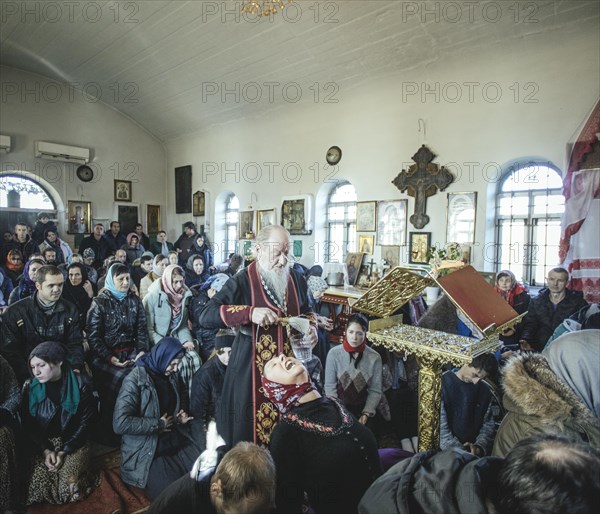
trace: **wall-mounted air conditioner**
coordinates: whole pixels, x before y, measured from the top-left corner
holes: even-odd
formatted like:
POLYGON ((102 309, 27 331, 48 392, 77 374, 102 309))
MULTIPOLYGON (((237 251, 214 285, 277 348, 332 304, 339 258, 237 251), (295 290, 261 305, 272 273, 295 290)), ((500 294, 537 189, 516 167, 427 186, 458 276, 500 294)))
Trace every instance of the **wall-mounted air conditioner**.
POLYGON ((88 163, 90 158, 90 149, 86 148, 70 146, 40 141, 36 141, 34 144, 35 157, 46 159, 82 164, 88 163))
POLYGON ((0 135, 0 153, 6 153, 10 152, 11 148, 11 137, 6 135, 0 135))

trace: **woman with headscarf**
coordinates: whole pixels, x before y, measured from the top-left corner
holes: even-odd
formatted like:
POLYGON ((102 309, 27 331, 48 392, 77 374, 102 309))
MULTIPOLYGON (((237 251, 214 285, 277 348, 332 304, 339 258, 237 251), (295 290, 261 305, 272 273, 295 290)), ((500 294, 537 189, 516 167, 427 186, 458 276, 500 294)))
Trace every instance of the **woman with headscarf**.
POLYGON ((130 289, 131 281, 128 267, 120 263, 113 263, 107 272, 103 291, 94 299, 88 312, 86 330, 92 356, 92 370, 101 401, 101 420, 110 429, 115 400, 124 379, 137 359, 149 349, 146 316, 141 300, 130 289))
POLYGON ((149 287, 148 294, 144 297, 143 304, 145 309, 151 347, 156 344, 163 338, 169 336, 176 338, 186 351, 181 360, 178 371, 185 385, 190 389, 193 374, 200 368, 201 362, 194 343, 192 335, 188 327, 188 304, 192 298, 192 292, 184 285, 184 271, 179 265, 168 265, 159 280, 157 280, 149 287))
POLYGON ((143 300, 148 293, 148 291, 153 282, 160 279, 169 263, 168 257, 162 254, 157 254, 153 259, 152 268, 151 272, 146 275, 140 282, 140 298, 143 300))
MULTIPOLYGON (((523 314, 527 311, 530 301, 530 297, 526 289, 522 284, 518 283, 514 274, 509 270, 501 270, 496 277, 495 291, 519 314, 523 314)), ((523 324, 519 324, 514 327, 506 330, 499 336, 506 350, 518 349, 519 340, 523 324)))
POLYGON ((34 259, 27 261, 23 269, 23 273, 17 286, 11 293, 8 302, 9 306, 23 299, 33 295, 36 291, 35 279, 37 271, 46 264, 40 259, 34 259))
POLYGON ((214 262, 213 255, 212 251, 210 247, 210 241, 205 233, 199 233, 196 237, 193 244, 191 249, 191 253, 196 253, 203 256, 207 267, 211 273, 214 268, 214 262))
POLYGON ((145 250, 143 246, 139 243, 139 236, 135 233, 129 233, 126 238, 127 243, 120 248, 125 251, 127 255, 127 262, 132 263, 137 259, 141 258, 141 257, 145 250))
POLYGON ((212 252, 210 248, 210 243, 206 235, 207 234, 197 234, 193 244, 190 250, 190 253, 200 255, 203 257, 206 271, 208 274, 212 274, 214 270, 214 265, 213 256, 212 252))
POLYGON ((198 342, 200 356, 203 362, 208 360, 215 346, 215 341, 216 335, 219 329, 205 328, 199 322, 199 318, 207 303, 215 294, 221 290, 224 284, 228 281, 230 277, 222 272, 209 277, 201 286, 197 286, 190 288, 194 296, 188 304, 189 316, 188 316, 192 323, 191 330, 195 340, 198 342))
POLYGON ((356 512, 359 501, 372 482, 382 473, 375 436, 363 424, 358 421, 338 399, 331 397, 321 397, 310 380, 305 366, 298 360, 282 354, 265 363, 262 374, 262 384, 266 397, 272 401, 280 412, 280 418, 271 435, 269 448, 275 462, 277 471, 277 494, 276 499, 277 513, 301 513, 305 492, 312 508, 317 514, 338 512, 349 513, 356 512))
POLYGON ((43 253, 46 248, 50 248, 54 250, 56 255, 55 260, 56 266, 65 262, 65 255, 61 246, 61 242, 58 236, 56 229, 52 227, 44 229, 44 239, 40 246, 40 252, 43 253))
POLYGON ((13 287, 16 287, 18 284, 18 280, 22 273, 25 265, 23 255, 20 250, 16 249, 11 249, 8 253, 3 267, 6 275, 9 280, 11 280, 13 287))
POLYGON ((146 354, 137 361, 132 371, 124 381, 116 402, 113 423, 114 431, 122 436, 121 449, 121 477, 124 482, 144 489, 153 500, 166 487, 186 473, 190 471, 199 453, 192 440, 189 422, 192 418, 187 414, 188 406, 188 397, 178 378, 177 369, 185 350, 177 339, 170 337, 165 337, 146 354))
POLYGON ((374 416, 382 395, 382 361, 380 355, 366 344, 366 336, 368 325, 366 318, 360 314, 354 314, 349 317, 343 343, 332 349, 328 354, 325 373, 325 391, 328 396, 339 398, 349 411, 357 417, 360 423, 366 424, 368 420, 374 416))
POLYGON ((22 414, 24 433, 28 440, 26 446, 30 454, 31 470, 28 481, 26 505, 41 502, 60 504, 82 500, 98 483, 98 476, 92 472, 89 438, 91 427, 97 412, 97 405, 90 386, 84 374, 74 373, 69 364, 64 346, 56 342, 45 342, 38 345, 31 353, 28 361, 33 377, 25 383, 23 390, 23 403, 22 414))
POLYGON ((191 254, 186 263, 185 282, 187 287, 192 288, 190 287, 200 286, 205 283, 210 276, 210 274, 206 266, 205 258, 199 254, 191 254))
POLYGON ((96 292, 93 284, 89 281, 86 268, 84 264, 75 262, 69 265, 67 269, 67 279, 64 283, 63 289, 62 298, 71 302, 76 306, 80 314, 80 325, 82 330, 85 330, 87 315, 89 309, 96 292))

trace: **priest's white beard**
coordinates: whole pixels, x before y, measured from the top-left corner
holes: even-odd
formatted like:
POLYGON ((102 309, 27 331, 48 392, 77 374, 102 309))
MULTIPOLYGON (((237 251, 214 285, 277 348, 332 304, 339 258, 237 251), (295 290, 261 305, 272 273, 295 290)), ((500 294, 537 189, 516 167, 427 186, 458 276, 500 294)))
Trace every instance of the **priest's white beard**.
POLYGON ((265 270, 259 263, 258 268, 260 274, 267 286, 278 302, 282 305, 284 304, 289 275, 290 266, 289 265, 282 268, 278 271, 274 270, 265 270))

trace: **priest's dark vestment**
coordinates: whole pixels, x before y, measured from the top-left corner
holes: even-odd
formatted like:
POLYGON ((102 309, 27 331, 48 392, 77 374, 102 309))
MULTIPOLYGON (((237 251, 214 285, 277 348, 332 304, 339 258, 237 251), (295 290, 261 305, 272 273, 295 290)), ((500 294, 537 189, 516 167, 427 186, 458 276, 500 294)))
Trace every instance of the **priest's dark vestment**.
POLYGON ((279 324, 264 328, 252 323, 252 309, 258 307, 269 307, 281 317, 309 314, 307 287, 304 277, 291 268, 288 282, 285 305, 278 306, 265 289, 259 274, 257 263, 255 262, 228 280, 220 291, 207 304, 200 316, 199 323, 205 328, 218 328, 231 327, 237 331, 224 381, 221 402, 217 409, 217 430, 230 448, 240 441, 250 441, 263 446, 268 445, 271 432, 279 416, 277 409, 262 393, 260 377, 264 364, 281 353, 293 356, 288 340, 286 328, 279 324))

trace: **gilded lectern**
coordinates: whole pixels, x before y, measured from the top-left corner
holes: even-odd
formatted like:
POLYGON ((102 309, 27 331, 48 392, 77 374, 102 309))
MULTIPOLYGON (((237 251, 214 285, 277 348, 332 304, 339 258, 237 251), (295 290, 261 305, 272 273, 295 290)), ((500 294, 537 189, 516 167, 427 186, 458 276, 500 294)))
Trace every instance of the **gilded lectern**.
POLYGON ((473 358, 483 353, 495 351, 499 345, 499 333, 516 325, 524 315, 519 315, 496 293, 491 285, 471 266, 467 266, 439 279, 419 275, 407 269, 395 268, 357 300, 352 303, 352 308, 378 318, 370 322, 367 337, 372 344, 381 345, 391 351, 405 352, 415 355, 420 366, 418 387, 419 405, 419 451, 439 448, 440 430, 441 388, 442 366, 449 363, 458 366, 470 363, 473 358), (402 316, 392 316, 404 303, 422 292, 425 287, 437 284, 461 313, 461 318, 478 337, 468 337, 402 324, 402 316))

